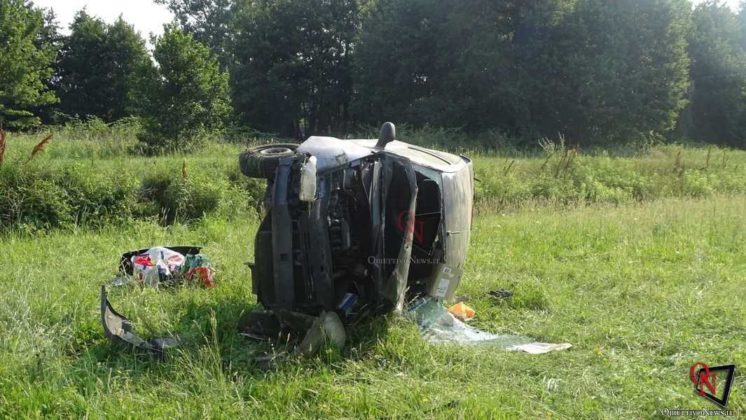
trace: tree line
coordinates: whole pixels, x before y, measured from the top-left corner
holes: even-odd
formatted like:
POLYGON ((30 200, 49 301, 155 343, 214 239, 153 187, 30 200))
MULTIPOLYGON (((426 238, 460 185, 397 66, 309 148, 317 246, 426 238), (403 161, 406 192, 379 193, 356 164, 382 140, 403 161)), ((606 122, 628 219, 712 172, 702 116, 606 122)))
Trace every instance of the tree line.
POLYGON ((191 145, 205 132, 232 126, 299 138, 314 134, 342 134, 387 120, 413 125, 456 128, 472 133, 497 132, 517 142, 561 136, 578 145, 604 145, 661 136, 746 147, 746 11, 735 12, 715 0, 694 7, 689 0, 339 0, 156 0, 172 9, 176 18, 153 43, 151 53, 144 38, 121 18, 110 25, 83 10, 77 13, 67 35, 62 35, 51 11, 37 8, 29 0, 0 0, 0 125, 10 130, 96 117, 108 122, 135 115, 143 120, 142 142, 153 150, 191 145))

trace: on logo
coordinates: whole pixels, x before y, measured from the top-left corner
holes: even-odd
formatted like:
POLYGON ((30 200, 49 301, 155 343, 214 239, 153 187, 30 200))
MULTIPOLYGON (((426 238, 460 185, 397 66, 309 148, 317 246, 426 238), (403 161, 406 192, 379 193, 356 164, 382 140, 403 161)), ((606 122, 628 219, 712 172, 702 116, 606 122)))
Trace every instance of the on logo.
POLYGON ((706 364, 702 362, 697 362, 690 367, 689 377, 695 387, 695 391, 698 395, 707 399, 722 407, 726 407, 735 373, 735 365, 727 365, 714 367, 710 367, 706 364))

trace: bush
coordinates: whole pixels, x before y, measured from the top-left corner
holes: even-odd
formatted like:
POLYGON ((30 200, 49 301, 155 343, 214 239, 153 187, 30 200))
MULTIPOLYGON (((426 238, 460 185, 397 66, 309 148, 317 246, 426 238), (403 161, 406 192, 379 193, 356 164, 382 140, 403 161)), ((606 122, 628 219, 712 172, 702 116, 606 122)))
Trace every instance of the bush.
POLYGON ((477 171, 477 177, 481 181, 476 183, 475 197, 477 201, 482 201, 489 200, 491 204, 497 208, 504 208, 512 205, 516 205, 529 199, 533 194, 527 181, 514 174, 507 174, 501 177, 490 176, 482 171, 477 171))
POLYGON ((161 224, 171 224, 175 222, 187 222, 199 219, 208 214, 213 213, 227 206, 222 206, 230 195, 245 194, 231 187, 227 179, 216 179, 212 177, 198 176, 191 176, 184 178, 174 178, 165 173, 158 173, 144 177, 139 192, 140 201, 143 206, 141 216, 150 216, 157 215, 161 224))
POLYGON ((174 220, 186 221, 190 221, 198 219, 209 213, 217 211, 222 201, 227 188, 227 182, 224 180, 210 180, 203 178, 188 177, 172 183, 166 191, 166 195, 174 215, 174 220))
POLYGON ((33 165, 5 166, 0 171, 0 204, 0 221, 3 229, 13 226, 31 226, 37 229, 47 229, 75 226, 100 226, 131 217, 134 196, 131 182, 126 177, 92 172, 82 172, 74 165, 59 172, 33 165))
POLYGON ((33 231, 75 227, 101 227, 105 225, 126 223, 137 218, 154 218, 164 225, 197 220, 209 214, 221 214, 228 218, 235 217, 260 202, 264 192, 264 182, 247 178, 231 180, 233 170, 226 172, 222 165, 215 168, 208 167, 184 177, 178 171, 168 171, 158 167, 154 172, 140 174, 112 167, 102 170, 96 170, 78 163, 61 167, 35 165, 33 161, 30 165, 0 166, 0 232, 9 229, 21 229, 25 231, 33 231))
POLYGON ((0 190, 5 191, 0 197, 0 223, 3 227, 18 226, 31 226, 38 229, 48 229, 68 226, 73 222, 72 212, 64 190, 54 183, 45 179, 40 179, 20 173, 7 173, 10 171, 3 171, 3 177, 0 183, 0 190))

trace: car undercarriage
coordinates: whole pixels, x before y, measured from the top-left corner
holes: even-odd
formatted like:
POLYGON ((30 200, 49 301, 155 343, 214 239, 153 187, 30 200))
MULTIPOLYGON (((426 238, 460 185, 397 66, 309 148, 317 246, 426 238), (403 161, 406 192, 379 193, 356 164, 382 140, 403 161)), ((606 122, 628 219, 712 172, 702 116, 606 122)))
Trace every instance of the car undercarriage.
POLYGON ((300 145, 269 145, 252 148, 240 155, 242 172, 247 176, 267 179, 266 212, 255 239, 255 260, 252 266, 252 289, 265 310, 298 312, 315 316, 324 311, 336 311, 344 321, 366 314, 377 314, 401 310, 406 301, 422 295, 443 299, 451 296, 459 282, 468 246, 473 196, 473 168, 467 158, 407 144, 396 140, 393 124, 386 123, 378 140, 344 140, 328 137, 312 137, 300 145))

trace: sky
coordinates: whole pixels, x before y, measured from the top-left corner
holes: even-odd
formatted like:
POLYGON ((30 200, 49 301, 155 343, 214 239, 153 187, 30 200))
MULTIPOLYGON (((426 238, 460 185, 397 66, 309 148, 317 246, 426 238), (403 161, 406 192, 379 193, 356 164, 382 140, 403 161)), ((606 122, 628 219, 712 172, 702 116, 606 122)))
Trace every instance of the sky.
MULTIPOLYGON (((162 33, 164 23, 170 22, 173 16, 164 5, 155 5, 152 0, 34 0, 34 4, 41 7, 54 9, 61 27, 66 32, 68 27, 77 11, 86 7, 89 14, 97 16, 110 23, 116 20, 120 14, 131 24, 147 39, 151 33, 158 35, 162 33)), ((733 10, 737 10, 741 0, 725 0, 724 3, 728 4, 733 10)), ((706 0, 694 0, 695 5, 706 0)))
MULTIPOLYGON (((721 2, 724 3, 728 5, 732 10, 737 11, 739 10, 739 6, 741 2, 741 0, 725 0, 721 2)), ((693 3, 696 4, 703 3, 707 0, 694 0, 693 3)))
POLYGON ((66 34, 69 26, 72 21, 75 13, 85 7, 88 13, 98 17, 109 23, 114 22, 120 15, 147 39, 151 33, 158 35, 163 32, 163 24, 171 21, 174 17, 165 6, 156 4, 151 0, 32 0, 36 6, 54 10, 59 24, 66 34))

